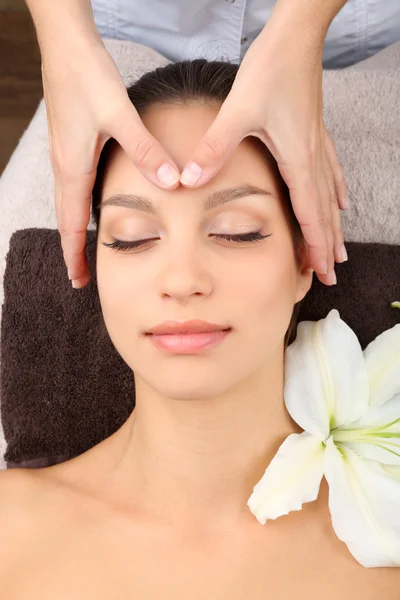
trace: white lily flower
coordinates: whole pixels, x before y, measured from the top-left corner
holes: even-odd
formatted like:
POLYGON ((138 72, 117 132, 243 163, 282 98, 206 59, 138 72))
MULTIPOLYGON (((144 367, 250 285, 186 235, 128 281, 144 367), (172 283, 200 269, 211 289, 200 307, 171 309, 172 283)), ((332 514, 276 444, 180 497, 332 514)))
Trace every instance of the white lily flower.
POLYGON ((335 533, 342 540, 359 563, 366 567, 400 566, 400 323, 381 334, 363 350, 353 330, 341 319, 338 310, 332 309, 326 318, 315 322, 303 321, 298 324, 296 340, 286 349, 285 366, 284 399, 289 414, 304 431, 300 434, 291 434, 285 439, 260 480, 255 486, 247 504, 260 523, 301 509, 303 503, 314 501, 317 497, 323 475, 329 484, 329 508, 335 533))

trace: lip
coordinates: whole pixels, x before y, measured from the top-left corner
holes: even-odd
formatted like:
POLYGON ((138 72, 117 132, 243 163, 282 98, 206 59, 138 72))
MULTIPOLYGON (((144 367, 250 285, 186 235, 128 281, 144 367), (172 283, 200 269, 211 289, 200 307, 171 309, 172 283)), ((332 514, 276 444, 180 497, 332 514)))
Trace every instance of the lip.
POLYGON ((175 321, 166 321, 154 327, 146 332, 146 334, 163 335, 197 334, 201 333, 220 332, 231 328, 227 325, 221 325, 196 319, 183 322, 175 321))
POLYGON ((204 350, 213 348, 222 342, 224 338, 228 336, 232 329, 224 329, 205 332, 190 333, 158 334, 146 334, 146 337, 158 348, 174 354, 194 354, 204 350))

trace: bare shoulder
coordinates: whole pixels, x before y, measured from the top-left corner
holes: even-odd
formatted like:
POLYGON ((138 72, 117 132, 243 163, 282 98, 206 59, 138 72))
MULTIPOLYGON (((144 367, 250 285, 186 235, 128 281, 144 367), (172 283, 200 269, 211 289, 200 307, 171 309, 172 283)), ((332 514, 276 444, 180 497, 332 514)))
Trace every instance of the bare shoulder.
POLYGON ((22 519, 26 510, 31 518, 36 511, 44 508, 48 502, 52 502, 57 489, 61 487, 60 483, 61 479, 53 476, 53 472, 49 473, 49 468, 38 469, 16 468, 17 469, 0 470, 0 520, 1 526, 14 515, 22 519))
POLYGON ((25 501, 26 495, 34 486, 34 479, 28 469, 24 469, 12 469, 0 470, 0 507, 3 508, 11 501, 12 503, 20 503, 25 501))
POLYGON ((1 536, 4 541, 7 532, 15 539, 19 539, 19 534, 24 535, 26 539, 30 535, 42 535, 62 520, 70 518, 71 522, 78 519, 84 507, 85 496, 82 490, 85 489, 79 484, 80 479, 71 475, 69 470, 64 469, 66 464, 37 469, 30 469, 22 468, 6 470, 0 470, 0 526, 1 536))
POLYGON ((13 579, 13 574, 18 565, 25 559, 25 554, 30 545, 28 541, 37 537, 37 528, 32 517, 35 512, 36 497, 34 477, 25 469, 0 470, 0 529, 1 533, 0 540, 0 587, 1 593, 8 582, 13 579))
POLYGON ((18 522, 23 526, 24 518, 28 509, 33 509, 35 505, 37 496, 37 482, 33 473, 29 472, 31 470, 25 469, 0 470, 0 529, 3 537, 5 533, 18 522))

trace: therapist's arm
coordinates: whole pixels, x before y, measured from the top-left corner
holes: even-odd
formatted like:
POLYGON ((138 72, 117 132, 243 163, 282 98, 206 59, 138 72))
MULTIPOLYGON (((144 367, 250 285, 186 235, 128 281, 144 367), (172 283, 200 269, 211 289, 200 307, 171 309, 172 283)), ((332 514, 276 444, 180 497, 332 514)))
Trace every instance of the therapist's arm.
POLYGON ((90 0, 26 0, 34 22, 42 58, 41 67, 49 136, 49 147, 54 178, 56 211, 64 258, 70 279, 76 282, 74 287, 81 288, 88 283, 90 276, 85 249, 87 227, 89 223, 91 197, 101 150, 110 137, 116 139, 135 165, 148 180, 161 188, 173 189, 179 185, 180 172, 160 143, 149 133, 131 102, 121 76, 96 27, 90 0))
POLYGON ((76 35, 82 35, 87 38, 90 37, 97 38, 98 34, 94 19, 90 0, 25 0, 32 16, 35 26, 39 44, 42 50, 43 44, 56 42, 58 35, 66 33, 67 26, 76 35))
POLYGON ((276 12, 281 12, 286 15, 284 18, 294 23, 297 20, 299 27, 308 28, 310 35, 314 35, 317 42, 324 44, 327 32, 332 21, 341 9, 347 2, 347 0, 276 0, 271 16, 276 12))

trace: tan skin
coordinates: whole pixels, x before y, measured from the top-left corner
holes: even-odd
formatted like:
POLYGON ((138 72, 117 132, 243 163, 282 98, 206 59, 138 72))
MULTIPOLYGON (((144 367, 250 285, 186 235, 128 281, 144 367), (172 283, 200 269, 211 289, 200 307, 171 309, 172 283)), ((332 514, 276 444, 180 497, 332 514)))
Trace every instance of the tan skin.
MULTIPOLYGON (((294 304, 304 297, 312 284, 312 273, 304 267, 308 258, 303 251, 297 264, 279 185, 271 166, 250 139, 243 140, 218 175, 200 189, 160 190, 147 181, 119 148, 110 161, 103 192, 103 200, 118 192, 148 195, 158 212, 154 215, 114 205, 102 208, 97 253, 97 276, 102 311, 112 343, 135 373, 136 408, 119 430, 77 458, 45 469, 0 472, 0 597, 9 600, 64 600, 72 598, 127 600, 174 599, 275 600, 321 598, 327 599, 398 600, 400 568, 364 569, 332 530, 325 479, 316 502, 306 503, 302 510, 260 525, 245 503, 285 437, 301 430, 287 412, 283 400, 283 341, 294 304), (197 317, 233 327, 230 335, 216 348, 193 355, 168 354, 154 347, 141 333, 165 319, 188 319, 197 317), (200 202, 207 193, 249 183, 269 191, 267 195, 248 195, 205 212, 200 202), (258 230, 273 235, 255 243, 228 242, 215 236, 258 230), (130 240, 157 238, 141 248, 120 253, 104 246, 115 238, 130 240)), ((154 107, 143 120, 181 167, 216 114, 210 106, 196 105, 188 107, 154 107)))

